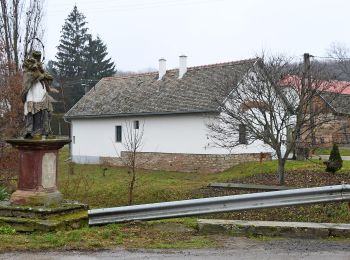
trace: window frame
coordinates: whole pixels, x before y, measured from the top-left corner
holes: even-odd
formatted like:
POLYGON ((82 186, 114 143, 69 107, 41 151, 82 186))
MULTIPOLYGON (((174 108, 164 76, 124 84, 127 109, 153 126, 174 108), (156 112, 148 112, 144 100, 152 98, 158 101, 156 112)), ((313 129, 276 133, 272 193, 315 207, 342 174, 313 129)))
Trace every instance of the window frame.
POLYGON ((115 128, 115 142, 117 143, 121 143, 122 141, 122 125, 116 125, 115 128))
POLYGON ((239 138, 238 137, 239 144, 245 144, 246 146, 247 142, 247 128, 245 124, 239 124, 238 130, 239 138))

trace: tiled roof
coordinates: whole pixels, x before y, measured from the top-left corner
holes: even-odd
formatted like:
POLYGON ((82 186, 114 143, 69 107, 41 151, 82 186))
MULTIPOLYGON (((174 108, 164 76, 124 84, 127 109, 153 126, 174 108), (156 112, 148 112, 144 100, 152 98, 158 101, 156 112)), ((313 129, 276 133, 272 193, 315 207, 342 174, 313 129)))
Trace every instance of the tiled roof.
MULTIPOLYGON (((318 91, 329 92, 344 94, 350 95, 350 82, 346 81, 332 80, 328 80, 330 81, 317 81, 317 84, 316 81, 312 83, 312 87, 317 88, 318 91)), ((280 85, 283 86, 294 86, 298 89, 300 88, 301 84, 301 80, 298 76, 292 75, 288 77, 282 80, 281 79, 280 85)))
POLYGON ((348 94, 343 94, 335 93, 325 92, 319 95, 321 95, 321 96, 330 107, 337 113, 346 115, 350 115, 350 95, 348 94))
MULTIPOLYGON (((329 81, 319 81, 316 86, 321 96, 326 103, 337 113, 341 114, 350 115, 350 82, 346 81, 331 80, 329 81)), ((281 81, 281 86, 297 86, 295 87, 301 86, 301 79, 297 76, 289 76, 281 81)))
POLYGON ((228 95, 229 89, 226 82, 231 82, 231 85, 235 85, 247 72, 258 59, 251 59, 239 61, 215 64, 188 68, 186 73, 182 79, 178 79, 178 69, 168 70, 162 80, 158 80, 158 72, 139 74, 123 77, 112 77, 104 78, 72 107, 64 116, 68 118, 93 117, 157 114, 191 113, 198 112, 213 112, 218 110, 218 102, 223 100, 228 95))

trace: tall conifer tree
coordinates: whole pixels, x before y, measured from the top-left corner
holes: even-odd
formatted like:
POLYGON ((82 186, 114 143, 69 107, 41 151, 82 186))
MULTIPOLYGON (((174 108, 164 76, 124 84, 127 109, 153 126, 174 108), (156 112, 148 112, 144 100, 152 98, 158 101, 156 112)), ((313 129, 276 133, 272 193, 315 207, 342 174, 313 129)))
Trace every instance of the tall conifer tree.
POLYGON ((78 11, 76 4, 73 9, 65 21, 65 23, 62 28, 60 42, 56 56, 56 60, 55 65, 56 66, 58 75, 67 79, 70 78, 78 78, 83 76, 83 58, 84 50, 86 46, 88 38, 88 33, 87 35, 88 28, 86 27, 87 23, 85 17, 82 13, 78 11))
POLYGON ((90 80, 89 86, 92 86, 103 77, 108 77, 114 75, 116 72, 114 63, 111 58, 107 58, 108 54, 107 47, 98 35, 94 40, 91 35, 88 38, 88 43, 85 48, 84 55, 84 68, 85 78, 90 80))
POLYGON ((107 47, 99 37, 95 39, 89 34, 85 16, 78 9, 76 5, 66 19, 61 31, 60 45, 57 48, 56 61, 52 62, 51 70, 60 83, 65 88, 64 92, 66 107, 68 109, 72 106, 84 95, 86 88, 91 88, 99 80, 103 77, 110 76, 115 73, 115 66, 111 59, 107 57, 107 47))

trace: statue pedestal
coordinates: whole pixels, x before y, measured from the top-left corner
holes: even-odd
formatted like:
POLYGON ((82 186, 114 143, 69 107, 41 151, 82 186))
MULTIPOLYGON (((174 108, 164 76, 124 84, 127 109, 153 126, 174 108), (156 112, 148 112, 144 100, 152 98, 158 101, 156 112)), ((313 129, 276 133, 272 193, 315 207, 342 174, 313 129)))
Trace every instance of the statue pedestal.
POLYGON ((58 154, 58 150, 66 144, 70 143, 70 139, 50 139, 44 140, 22 139, 11 139, 6 141, 19 150, 19 170, 17 190, 11 195, 11 204, 20 205, 33 205, 48 206, 57 204, 62 201, 62 195, 57 188, 57 174, 58 154))

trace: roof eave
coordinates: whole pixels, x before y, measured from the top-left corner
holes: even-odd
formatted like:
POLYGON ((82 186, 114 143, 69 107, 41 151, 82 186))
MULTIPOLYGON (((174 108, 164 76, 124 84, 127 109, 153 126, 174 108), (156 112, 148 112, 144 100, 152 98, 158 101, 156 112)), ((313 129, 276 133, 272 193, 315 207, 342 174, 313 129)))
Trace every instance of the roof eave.
POLYGON ((202 110, 200 111, 182 111, 162 112, 155 112, 135 113, 128 113, 112 114, 92 115, 76 115, 74 116, 64 115, 64 118, 68 120, 76 119, 97 118, 105 118, 126 117, 147 116, 156 116, 169 115, 190 114, 211 114, 220 112, 217 110, 202 110))

